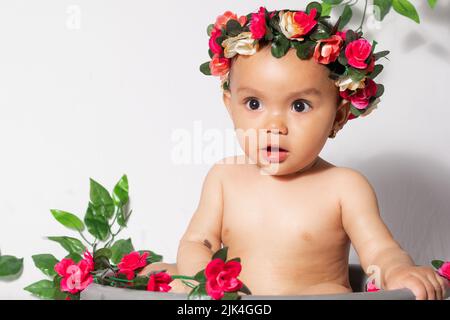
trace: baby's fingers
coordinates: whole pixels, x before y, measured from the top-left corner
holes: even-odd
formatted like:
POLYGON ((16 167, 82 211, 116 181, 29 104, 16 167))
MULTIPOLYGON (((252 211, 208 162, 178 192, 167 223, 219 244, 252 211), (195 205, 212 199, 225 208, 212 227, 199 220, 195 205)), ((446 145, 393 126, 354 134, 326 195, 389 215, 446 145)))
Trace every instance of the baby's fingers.
MULTIPOLYGON (((433 300, 437 299, 436 298, 436 293, 435 289, 433 285, 428 279, 428 277, 422 274, 418 274, 414 273, 413 276, 417 277, 422 283, 426 290, 426 296, 424 299, 433 300)), ((422 300, 422 299, 418 299, 418 300, 422 300)))
POLYGON ((411 275, 404 280, 402 282, 402 286, 411 290, 415 296, 417 301, 418 300, 426 300, 427 298, 427 290, 424 283, 420 279, 416 277, 411 275))
POLYGON ((443 287, 439 281, 436 274, 434 273, 435 274, 431 273, 433 274, 428 274, 427 277, 430 282, 433 286, 435 290, 437 300, 442 300, 445 293, 445 290, 443 290, 443 287))

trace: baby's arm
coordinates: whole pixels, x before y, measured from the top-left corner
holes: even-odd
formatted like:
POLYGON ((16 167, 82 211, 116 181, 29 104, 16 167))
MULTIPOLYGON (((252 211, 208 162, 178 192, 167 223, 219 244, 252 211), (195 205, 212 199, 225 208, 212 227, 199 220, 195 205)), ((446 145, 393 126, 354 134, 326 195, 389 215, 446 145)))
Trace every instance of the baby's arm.
POLYGON ((180 274, 192 276, 206 267, 207 263, 211 260, 213 253, 221 248, 221 237, 222 215, 223 205, 221 177, 222 168, 220 164, 215 164, 208 173, 204 181, 199 204, 183 236, 180 241, 177 256, 177 267, 180 274))
POLYGON ((360 258, 361 265, 367 273, 369 266, 379 267, 381 274, 381 285, 383 289, 389 289, 408 288, 413 291, 417 299, 442 299, 446 289, 447 281, 441 277, 430 267, 416 266, 411 258, 394 239, 392 235, 380 217, 377 199, 374 191, 368 180, 360 173, 352 169, 340 168, 341 172, 339 176, 340 196, 342 219, 343 226, 360 258))

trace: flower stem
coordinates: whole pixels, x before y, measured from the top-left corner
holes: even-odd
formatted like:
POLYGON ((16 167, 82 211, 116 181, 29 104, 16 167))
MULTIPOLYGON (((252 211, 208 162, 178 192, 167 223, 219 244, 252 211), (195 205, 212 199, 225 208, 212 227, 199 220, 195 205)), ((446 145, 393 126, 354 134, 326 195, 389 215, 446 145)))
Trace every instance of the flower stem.
POLYGON ((194 277, 190 276, 178 275, 171 275, 172 279, 180 279, 191 280, 195 280, 194 277))
POLYGON ((366 12, 367 8, 368 0, 365 0, 365 4, 363 14, 361 23, 358 29, 357 30, 357 31, 361 31, 362 29, 362 27, 364 23, 366 12))
POLYGON ((184 280, 182 280, 182 283, 191 288, 195 288, 196 286, 189 282, 184 280))
POLYGON ((89 242, 80 230, 78 230, 78 231, 80 235, 86 243, 88 243, 92 248, 94 245, 94 243, 89 242))

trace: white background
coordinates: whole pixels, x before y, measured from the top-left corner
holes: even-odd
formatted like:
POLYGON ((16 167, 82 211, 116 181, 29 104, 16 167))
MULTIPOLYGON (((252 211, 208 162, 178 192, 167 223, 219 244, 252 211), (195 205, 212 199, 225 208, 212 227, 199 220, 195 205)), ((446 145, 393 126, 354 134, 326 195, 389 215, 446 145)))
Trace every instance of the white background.
MULTIPOLYGON (((32 263, 31 255, 50 252, 61 258, 66 253, 58 245, 45 239, 49 235, 77 235, 67 231, 52 218, 49 208, 63 209, 83 216, 88 200, 89 176, 111 188, 124 172, 128 174, 134 212, 123 238, 131 236, 137 249, 151 249, 164 255, 166 261, 174 262, 179 239, 197 205, 203 180, 212 163, 177 165, 172 162, 172 133, 178 129, 193 130, 194 121, 201 121, 203 129, 231 129, 232 124, 222 103, 218 79, 201 75, 198 66, 208 60, 206 26, 227 9, 242 15, 258 9, 261 4, 270 9, 304 9, 304 1, 187 1, 39 0, 1 0, 0 5, 0 248, 3 253, 26 258, 22 276, 15 282, 0 281, 0 299, 31 298, 22 288, 33 282, 44 278, 32 263), (80 28, 74 30, 72 16, 79 9, 80 28)), ((448 95, 450 91, 450 3, 440 0, 434 12, 422 1, 415 1, 422 18, 421 26, 393 12, 389 14, 381 29, 365 35, 378 41, 378 50, 391 50, 390 61, 384 60, 385 70, 378 80, 385 84, 386 90, 379 108, 367 118, 352 120, 322 151, 321 156, 336 165, 354 168, 368 177, 377 192, 382 216, 402 246, 409 251, 418 264, 428 264, 431 258, 450 259, 450 136, 448 95)), ((355 26, 362 14, 357 12, 355 26)), ((353 252, 350 261, 358 261, 353 252)), ((227 154, 217 155, 217 161, 227 154)))

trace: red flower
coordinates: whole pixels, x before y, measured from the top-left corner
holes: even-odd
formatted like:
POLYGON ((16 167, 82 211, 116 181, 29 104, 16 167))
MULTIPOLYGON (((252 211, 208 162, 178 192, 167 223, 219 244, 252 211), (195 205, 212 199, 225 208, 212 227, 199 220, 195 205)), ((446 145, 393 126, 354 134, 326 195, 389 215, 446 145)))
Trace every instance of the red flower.
POLYGON ((358 109, 364 109, 368 106, 370 98, 376 95, 377 91, 377 86, 375 82, 370 78, 366 78, 365 83, 365 87, 357 90, 354 92, 350 90, 340 91, 340 96, 345 99, 350 101, 353 106, 358 109))
POLYGON ((70 293, 74 294, 85 289, 93 280, 93 278, 90 272, 94 270, 94 263, 92 257, 90 253, 86 251, 84 254, 85 259, 81 260, 78 264, 75 264, 73 260, 65 258, 55 265, 54 269, 62 278, 60 283, 60 287, 61 291, 70 293))
POLYGON ((380 290, 374 283, 375 282, 371 281, 367 283, 367 287, 366 291, 369 292, 376 292, 380 290))
POLYGON ((213 28, 213 30, 211 32, 211 36, 209 40, 209 47, 213 53, 214 54, 218 54, 220 55, 223 51, 223 50, 222 46, 218 43, 216 42, 217 38, 221 36, 221 32, 219 29, 213 28))
POLYGON ((369 56, 372 50, 372 46, 366 39, 360 38, 349 43, 346 48, 345 53, 347 59, 349 64, 353 67, 359 69, 364 69, 368 67, 366 60, 369 56))
POLYGON ((337 30, 336 35, 342 38, 342 40, 344 40, 345 42, 346 38, 346 32, 348 31, 344 30, 346 31, 338 31, 337 30))
POLYGON ((233 292, 237 291, 243 287, 243 283, 237 278, 241 271, 242 266, 241 266, 240 262, 234 261, 229 261, 225 263, 222 259, 216 258, 209 262, 205 270, 206 282, 206 291, 213 299, 218 300, 224 296, 224 292, 233 292))
POLYGON ((132 280, 135 276, 135 270, 141 268, 145 267, 147 264, 146 258, 148 257, 149 253, 145 252, 141 255, 140 256, 139 252, 135 251, 123 257, 118 265, 117 265, 119 269, 119 273, 125 274, 128 280, 132 280))
POLYGON ((444 262, 440 268, 438 270, 439 275, 440 275, 445 278, 449 280, 450 280, 450 261, 446 261, 448 262, 444 262))
POLYGON ((254 39, 258 40, 264 37, 267 29, 265 15, 266 11, 264 7, 260 7, 259 12, 257 13, 253 13, 251 19, 250 26, 250 30, 254 39))
POLYGON ((229 70, 230 66, 230 59, 228 58, 221 57, 217 54, 213 56, 213 57, 209 64, 211 73, 214 76, 222 76, 226 74, 229 70))
POLYGON ((329 38, 318 40, 315 48, 313 56, 316 62, 323 64, 328 64, 335 61, 338 57, 340 53, 340 49, 343 42, 342 38, 338 35, 334 35, 329 38))
POLYGON ((169 284, 172 280, 171 276, 167 273, 165 272, 158 272, 160 273, 152 274, 150 277, 147 286, 147 291, 152 291, 167 292, 172 288, 169 284))

